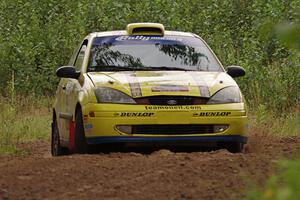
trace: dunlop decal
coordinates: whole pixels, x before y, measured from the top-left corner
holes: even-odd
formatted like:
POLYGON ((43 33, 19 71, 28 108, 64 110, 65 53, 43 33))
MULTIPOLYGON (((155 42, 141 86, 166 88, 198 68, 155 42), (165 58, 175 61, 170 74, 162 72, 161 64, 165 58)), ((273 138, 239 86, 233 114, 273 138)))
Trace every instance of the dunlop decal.
POLYGON ((153 117, 154 115, 154 113, 144 112, 118 112, 113 114, 115 115, 113 116, 120 117, 153 117))
POLYGON ((204 80, 199 75, 192 73, 190 74, 198 86, 199 87, 200 95, 203 97, 210 97, 210 93, 209 88, 204 80))
POLYGON ((222 116, 227 116, 231 115, 231 112, 198 112, 200 113, 195 113, 194 112, 193 117, 213 117, 217 116, 215 117, 222 116))
POLYGON ((131 91, 132 97, 141 97, 142 95, 141 88, 138 80, 135 73, 133 71, 133 73, 126 75, 127 79, 129 83, 129 86, 131 91))

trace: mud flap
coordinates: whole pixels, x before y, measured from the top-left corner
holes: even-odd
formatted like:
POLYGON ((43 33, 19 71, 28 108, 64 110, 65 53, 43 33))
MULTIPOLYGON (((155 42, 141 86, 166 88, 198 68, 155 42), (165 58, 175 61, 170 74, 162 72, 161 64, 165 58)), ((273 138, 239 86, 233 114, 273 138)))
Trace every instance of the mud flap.
POLYGON ((75 125, 73 120, 70 120, 69 129, 69 151, 73 153, 75 150, 75 125))

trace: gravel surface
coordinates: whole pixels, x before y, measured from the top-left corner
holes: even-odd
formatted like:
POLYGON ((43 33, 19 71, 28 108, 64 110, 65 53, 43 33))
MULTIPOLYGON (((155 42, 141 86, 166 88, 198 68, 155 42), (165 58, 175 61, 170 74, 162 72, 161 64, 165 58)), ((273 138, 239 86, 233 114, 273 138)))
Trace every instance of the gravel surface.
POLYGON ((57 157, 50 156, 49 142, 41 142, 29 143, 19 145, 28 153, 23 156, 10 156, 4 155, 0 156, 0 199, 108 199, 112 200, 135 199, 139 200, 148 199, 213 199, 242 199, 246 197, 247 191, 251 185, 262 185, 272 173, 274 165, 279 158, 293 158, 300 155, 300 137, 277 138, 263 137, 259 135, 252 135, 243 153, 233 154, 225 150, 220 150, 208 152, 173 152, 164 148, 147 154, 142 152, 124 152, 102 153, 83 155, 72 155, 57 157))

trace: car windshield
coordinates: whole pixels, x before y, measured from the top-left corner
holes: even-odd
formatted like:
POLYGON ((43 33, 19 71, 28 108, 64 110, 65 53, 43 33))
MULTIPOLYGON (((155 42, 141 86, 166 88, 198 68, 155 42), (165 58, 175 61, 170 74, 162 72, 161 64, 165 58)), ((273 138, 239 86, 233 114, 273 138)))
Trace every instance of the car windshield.
POLYGON ((194 37, 176 36, 110 36, 108 37, 96 37, 93 41, 88 68, 87 72, 104 71, 136 71, 141 70, 145 71, 150 70, 172 70, 195 71, 224 71, 212 53, 200 39, 194 37))

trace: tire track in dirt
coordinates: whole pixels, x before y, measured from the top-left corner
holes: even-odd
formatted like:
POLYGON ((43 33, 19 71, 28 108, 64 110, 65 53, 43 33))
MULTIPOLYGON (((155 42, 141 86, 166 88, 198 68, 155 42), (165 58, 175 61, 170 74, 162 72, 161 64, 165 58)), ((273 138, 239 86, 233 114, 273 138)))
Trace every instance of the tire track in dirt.
POLYGON ((293 158, 300 153, 300 137, 279 138, 263 137, 259 135, 252 135, 244 153, 232 154, 225 150, 206 152, 175 153, 168 150, 160 150, 149 154, 133 153, 135 152, 85 155, 72 155, 54 158, 50 155, 49 145, 46 141, 20 145, 29 153, 24 156, 0 156, 0 199, 122 199, 207 199, 243 199, 250 185, 255 184, 262 185, 271 174, 274 163, 280 158, 293 158))

